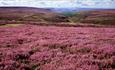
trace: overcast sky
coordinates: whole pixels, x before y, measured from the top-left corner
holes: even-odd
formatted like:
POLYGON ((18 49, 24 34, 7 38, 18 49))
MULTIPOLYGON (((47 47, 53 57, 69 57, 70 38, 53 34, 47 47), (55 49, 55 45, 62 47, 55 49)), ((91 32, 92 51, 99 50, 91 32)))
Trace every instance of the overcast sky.
POLYGON ((80 7, 84 8, 82 7, 89 8, 115 8, 115 0, 0 0, 0 6, 23 6, 34 7, 47 8, 47 7, 54 8, 66 8, 76 7, 80 7))

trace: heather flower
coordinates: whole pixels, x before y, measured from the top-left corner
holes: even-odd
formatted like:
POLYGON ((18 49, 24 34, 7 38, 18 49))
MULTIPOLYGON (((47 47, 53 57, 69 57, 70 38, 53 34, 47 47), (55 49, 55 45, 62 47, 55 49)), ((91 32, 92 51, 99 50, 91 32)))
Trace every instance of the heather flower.
POLYGON ((47 26, 42 26, 32 25, 26 24, 28 25, 23 25, 16 27, 1 27, 0 30, 0 70, 9 70, 7 69, 14 70, 59 70, 114 70, 115 68, 115 28, 102 28, 82 27, 67 27, 47 26))

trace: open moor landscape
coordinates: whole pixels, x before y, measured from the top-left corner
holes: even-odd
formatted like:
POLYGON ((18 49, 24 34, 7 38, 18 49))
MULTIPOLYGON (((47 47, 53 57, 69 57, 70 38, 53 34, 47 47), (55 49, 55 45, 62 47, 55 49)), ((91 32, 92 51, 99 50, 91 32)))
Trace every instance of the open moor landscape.
POLYGON ((115 10, 95 10, 91 11, 71 12, 64 12, 62 13, 58 12, 54 12, 48 9, 44 9, 26 8, 0 8, 0 70, 115 70, 115 17, 115 10))

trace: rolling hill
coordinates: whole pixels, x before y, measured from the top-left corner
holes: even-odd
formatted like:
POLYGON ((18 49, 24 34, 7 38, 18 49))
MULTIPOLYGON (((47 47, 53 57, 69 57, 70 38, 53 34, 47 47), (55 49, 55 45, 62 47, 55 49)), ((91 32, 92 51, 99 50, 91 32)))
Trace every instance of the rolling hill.
POLYGON ((58 8, 56 9, 52 8, 44 9, 46 8, 41 8, 25 7, 0 7, 0 22, 3 21, 10 21, 17 22, 21 21, 36 22, 50 23, 60 24, 60 22, 64 23, 65 24, 72 24, 77 25, 78 23, 89 24, 97 24, 106 25, 104 24, 109 25, 114 25, 115 23, 115 9, 92 9, 84 8, 64 9, 58 8), (61 12, 58 12, 59 11, 61 12))
POLYGON ((6 20, 4 21, 8 20, 6 21, 32 21, 43 22, 47 22, 48 20, 48 22, 52 21, 54 22, 57 21, 55 22, 59 21, 63 21, 63 20, 59 18, 63 18, 63 15, 61 15, 52 11, 49 9, 38 8, 28 7, 0 7, 0 21, 6 20))

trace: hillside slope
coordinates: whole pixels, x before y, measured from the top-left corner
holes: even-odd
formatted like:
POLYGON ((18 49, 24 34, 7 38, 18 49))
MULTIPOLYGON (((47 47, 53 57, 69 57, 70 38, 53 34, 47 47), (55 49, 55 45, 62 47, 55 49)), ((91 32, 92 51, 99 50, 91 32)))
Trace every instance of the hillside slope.
POLYGON ((59 18, 63 18, 63 15, 61 15, 52 11, 49 9, 38 8, 26 7, 0 7, 0 21, 6 20, 7 21, 31 21, 46 22, 50 22, 54 21, 53 22, 63 21, 63 20, 59 18))
POLYGON ((36 22, 38 22, 49 23, 47 24, 52 23, 60 24, 60 22, 63 22, 65 24, 72 24, 77 25, 78 23, 89 24, 94 24, 109 25, 115 25, 115 9, 103 9, 91 10, 76 12, 78 11, 70 12, 59 12, 61 13, 57 12, 51 10, 53 9, 48 8, 50 9, 37 8, 27 7, 1 7, 0 10, 0 21, 12 21, 16 22, 21 21, 36 22))

